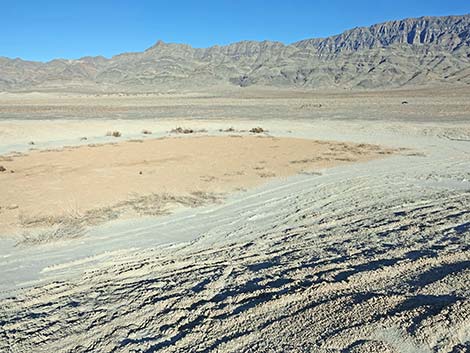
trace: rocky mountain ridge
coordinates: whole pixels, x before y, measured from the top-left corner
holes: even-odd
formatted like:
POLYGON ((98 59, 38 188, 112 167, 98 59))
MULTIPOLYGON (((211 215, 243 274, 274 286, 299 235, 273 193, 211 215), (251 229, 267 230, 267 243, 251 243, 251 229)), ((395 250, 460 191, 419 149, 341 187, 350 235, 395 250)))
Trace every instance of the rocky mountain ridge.
POLYGON ((46 63, 28 61, 0 57, 0 90, 6 91, 29 90, 72 90, 76 89, 102 91, 145 91, 206 88, 213 86, 269 86, 313 89, 320 88, 388 88, 415 85, 444 84, 470 84, 470 14, 461 16, 427 17, 386 22, 368 27, 355 28, 327 38, 309 39, 287 45, 280 42, 268 41, 243 41, 224 46, 216 46, 202 49, 183 44, 168 44, 160 41, 143 52, 119 54, 109 59, 102 57, 86 57, 76 60, 57 59, 46 63))

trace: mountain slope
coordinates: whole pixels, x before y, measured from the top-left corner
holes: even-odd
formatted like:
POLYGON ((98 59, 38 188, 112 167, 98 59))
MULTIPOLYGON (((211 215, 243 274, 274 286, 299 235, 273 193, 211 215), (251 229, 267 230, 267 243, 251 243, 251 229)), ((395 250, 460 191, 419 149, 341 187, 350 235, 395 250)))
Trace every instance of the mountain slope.
POLYGON ((423 45, 430 45, 438 49, 448 51, 454 51, 463 46, 468 46, 470 43, 470 15, 463 16, 425 17, 386 22, 368 27, 362 27, 349 30, 341 34, 324 39, 312 39, 301 41, 294 43, 295 46, 305 48, 310 47, 315 49, 321 54, 335 54, 345 51, 356 51, 362 49, 385 48, 396 44, 423 45))
POLYGON ((201 49, 182 44, 167 44, 160 41, 144 52, 120 54, 109 59, 102 57, 87 57, 76 60, 54 60, 47 63, 30 62, 17 59, 0 58, 0 90, 84 89, 101 90, 154 90, 176 88, 202 88, 218 85, 250 86, 255 85, 306 88, 379 88, 412 85, 456 83, 470 85, 470 14, 462 16, 428 17, 387 22, 367 27, 356 28, 335 36, 321 39, 307 39, 288 45, 279 42, 263 41, 244 41, 224 46, 217 46, 201 49))

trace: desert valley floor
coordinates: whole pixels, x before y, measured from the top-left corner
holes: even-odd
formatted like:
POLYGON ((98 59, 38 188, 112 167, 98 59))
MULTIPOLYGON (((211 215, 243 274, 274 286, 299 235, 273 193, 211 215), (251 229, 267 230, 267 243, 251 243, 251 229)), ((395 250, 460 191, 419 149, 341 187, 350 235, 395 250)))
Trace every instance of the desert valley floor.
POLYGON ((470 342, 470 88, 425 88, 413 90, 317 92, 243 89, 164 94, 0 93, 0 260, 0 352, 291 352, 345 353, 350 352, 469 352, 470 342))

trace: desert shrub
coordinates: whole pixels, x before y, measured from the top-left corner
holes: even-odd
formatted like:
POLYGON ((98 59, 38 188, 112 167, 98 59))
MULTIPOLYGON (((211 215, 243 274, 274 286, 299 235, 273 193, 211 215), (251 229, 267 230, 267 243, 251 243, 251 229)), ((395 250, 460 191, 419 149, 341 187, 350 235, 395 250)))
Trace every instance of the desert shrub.
POLYGON ((108 131, 106 134, 106 136, 120 137, 122 136, 120 132, 118 131, 108 131))
POLYGON ((149 130, 145 129, 143 129, 141 133, 147 135, 149 135, 153 133, 149 130))
POLYGON ((194 130, 192 129, 187 129, 180 127, 176 127, 175 129, 171 130, 171 133, 176 133, 181 134, 181 133, 185 134, 189 134, 194 132, 194 130))
POLYGON ((267 132, 261 127, 255 127, 249 130, 249 132, 253 133, 258 133, 256 134, 260 133, 267 132))
POLYGON ((185 134, 200 133, 204 133, 208 131, 205 129, 196 130, 189 128, 176 127, 176 128, 171 130, 170 133, 185 134))

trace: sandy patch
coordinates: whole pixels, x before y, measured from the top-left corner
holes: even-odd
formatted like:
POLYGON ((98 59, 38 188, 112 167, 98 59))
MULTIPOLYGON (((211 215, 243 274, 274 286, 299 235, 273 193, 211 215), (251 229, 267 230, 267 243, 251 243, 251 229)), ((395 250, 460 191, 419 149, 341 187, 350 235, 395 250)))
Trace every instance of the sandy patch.
POLYGON ((23 227, 34 227, 54 224, 71 214, 87 219, 90 224, 118 217, 142 215, 154 215, 164 213, 174 205, 196 206, 215 201, 223 194, 258 185, 274 177, 284 177, 303 172, 309 172, 342 164, 373 159, 392 152, 374 145, 337 143, 294 138, 280 138, 265 136, 235 136, 220 136, 178 137, 144 140, 135 140, 112 144, 92 145, 54 150, 37 151, 0 157, 0 164, 5 170, 0 173, 0 229, 1 233, 14 232, 23 227))

